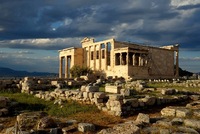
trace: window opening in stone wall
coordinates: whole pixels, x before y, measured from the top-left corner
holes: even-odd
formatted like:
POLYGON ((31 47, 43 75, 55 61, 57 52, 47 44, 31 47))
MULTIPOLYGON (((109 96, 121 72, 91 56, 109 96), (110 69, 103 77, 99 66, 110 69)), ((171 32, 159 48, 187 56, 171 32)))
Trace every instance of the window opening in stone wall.
POLYGON ((115 56, 115 65, 120 65, 120 53, 116 53, 115 56))
POLYGON ((128 55, 129 58, 128 61, 128 65, 133 65, 133 53, 129 52, 131 53, 128 53, 129 57, 128 55))
POLYGON ((121 61, 122 59, 121 63, 122 65, 126 65, 127 64, 126 59, 127 53, 122 53, 122 57, 121 61))
POLYGON ((69 69, 65 72, 67 72, 67 77, 69 78, 70 77, 70 73, 71 63, 71 56, 67 56, 67 60, 68 64, 67 66, 69 67, 66 69, 69 69))
POLYGON ((147 66, 148 66, 148 54, 145 54, 145 58, 144 65, 147 66))
POLYGON ((91 51, 91 60, 95 59, 94 58, 94 53, 95 52, 91 51))
POLYGON ((105 44, 103 42, 101 45, 101 49, 105 49, 105 44))
POLYGON ((147 66, 147 58, 148 58, 147 54, 141 54, 141 66, 147 66))
POLYGON ((111 47, 111 43, 109 41, 107 44, 107 65, 110 65, 110 57, 111 47))
POLYGON ((140 60, 139 58, 140 62, 139 60, 139 66, 144 66, 144 63, 143 54, 140 54, 140 60))
POLYGON ((135 60, 134 64, 135 62, 135 66, 139 66, 139 59, 140 55, 141 54, 137 53, 135 55, 135 60))
POLYGON ((102 59, 106 58, 105 57, 105 50, 102 50, 102 59))
POLYGON ((96 59, 99 59, 99 51, 96 51, 96 59))
POLYGON ((66 64, 65 57, 61 57, 61 67, 62 71, 61 69, 62 74, 61 72, 61 77, 64 78, 65 72, 65 66, 66 64))

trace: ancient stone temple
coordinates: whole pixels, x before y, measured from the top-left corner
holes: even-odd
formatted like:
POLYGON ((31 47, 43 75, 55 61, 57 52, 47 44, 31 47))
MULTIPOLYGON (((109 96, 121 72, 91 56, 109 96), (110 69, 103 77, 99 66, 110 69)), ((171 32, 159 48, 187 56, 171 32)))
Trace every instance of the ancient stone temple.
POLYGON ((73 65, 86 66, 90 68, 95 71, 99 72, 106 77, 110 76, 115 77, 123 77, 127 79, 131 77, 137 79, 148 79, 169 78, 173 78, 178 77, 179 64, 178 60, 179 54, 179 45, 177 44, 168 46, 158 47, 146 46, 133 43, 121 42, 114 39, 110 39, 98 42, 95 42, 93 38, 89 38, 85 37, 81 42, 82 48, 77 48, 73 47, 64 49, 59 51, 59 78, 70 78, 70 69, 73 65))

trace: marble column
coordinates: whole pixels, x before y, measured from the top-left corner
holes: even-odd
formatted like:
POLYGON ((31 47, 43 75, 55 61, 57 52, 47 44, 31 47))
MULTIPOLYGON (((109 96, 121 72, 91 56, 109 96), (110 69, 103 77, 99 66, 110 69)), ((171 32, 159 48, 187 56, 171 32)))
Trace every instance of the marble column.
POLYGON ((59 60, 59 78, 62 78, 63 70, 63 63, 62 59, 64 58, 60 57, 59 60))
POLYGON ((68 58, 69 57, 65 56, 65 78, 68 78, 68 58))
POLYGON ((105 47, 105 68, 107 71, 107 64, 108 52, 108 46, 106 42, 105 47))
POLYGON ((93 58, 94 63, 93 67, 94 65, 94 70, 96 70, 96 55, 97 57, 96 50, 96 44, 94 47, 93 58))
POLYGON ((120 65, 123 65, 122 60, 123 60, 122 57, 122 53, 120 53, 120 65))
POLYGON ((101 53, 101 44, 99 44, 99 70, 101 70, 101 62, 102 58, 101 53))
POLYGON ((88 67, 90 68, 91 55, 91 47, 89 45, 88 49, 89 47, 88 54, 88 67))
POLYGON ((175 51, 176 57, 176 72, 175 76, 178 77, 179 75, 179 52, 177 51, 175 51))
POLYGON ((126 56, 126 65, 129 65, 129 55, 127 51, 126 56))
POLYGON ((142 58, 141 57, 141 53, 139 56, 139 64, 137 65, 141 66, 141 62, 142 58))
POLYGON ((133 66, 135 66, 135 54, 133 54, 132 58, 133 62, 133 66))

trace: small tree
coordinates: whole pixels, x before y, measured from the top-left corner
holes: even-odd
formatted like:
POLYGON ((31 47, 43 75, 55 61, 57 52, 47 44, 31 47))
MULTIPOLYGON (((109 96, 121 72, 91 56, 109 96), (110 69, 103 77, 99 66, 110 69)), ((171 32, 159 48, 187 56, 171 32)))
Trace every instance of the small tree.
POLYGON ((86 75, 92 73, 92 70, 90 68, 86 67, 82 67, 78 65, 74 65, 70 70, 70 75, 71 73, 72 77, 80 77, 82 75, 86 75))

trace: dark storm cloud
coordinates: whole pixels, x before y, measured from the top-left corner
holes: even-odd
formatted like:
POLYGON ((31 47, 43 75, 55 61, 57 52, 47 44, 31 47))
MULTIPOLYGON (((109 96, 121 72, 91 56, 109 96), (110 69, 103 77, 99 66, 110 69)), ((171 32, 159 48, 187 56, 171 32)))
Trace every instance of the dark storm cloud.
MULTIPOLYGON (((151 44, 165 45, 166 44, 180 43, 183 49, 188 49, 195 48, 195 50, 199 50, 200 37, 200 33, 198 30, 200 27, 199 23, 200 21, 200 13, 199 4, 190 4, 176 7, 172 5, 170 0, 125 0, 126 1, 112 0, 107 1, 105 0, 98 1, 90 0, 59 0, 55 1, 51 0, 36 0, 32 1, 26 0, 7 0, 1 2, 0 7, 1 14, 0 15, 0 40, 4 40, 8 42, 0 43, 0 47, 42 49, 59 49, 65 47, 64 43, 56 42, 54 44, 47 42, 51 45, 44 45, 29 43, 31 44, 23 43, 12 43, 8 40, 19 39, 52 38, 50 39, 63 38, 81 38, 86 36, 99 37, 109 37, 113 36, 120 40, 131 41, 149 42, 151 44)), ((78 42, 74 43, 68 41, 66 46, 74 45, 78 42)))
POLYGON ((198 8, 200 8, 200 4, 195 4, 197 5, 189 5, 183 6, 176 8, 179 10, 188 10, 198 8))

